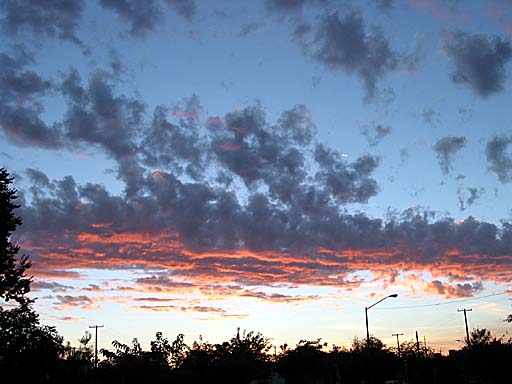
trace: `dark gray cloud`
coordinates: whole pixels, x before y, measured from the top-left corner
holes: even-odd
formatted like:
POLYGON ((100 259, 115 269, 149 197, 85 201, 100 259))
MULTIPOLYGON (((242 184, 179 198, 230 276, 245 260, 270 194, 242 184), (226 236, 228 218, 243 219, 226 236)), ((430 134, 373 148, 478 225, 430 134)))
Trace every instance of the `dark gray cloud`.
POLYGON ((485 189, 481 187, 480 188, 476 187, 472 187, 466 188, 460 187, 457 192, 458 198, 459 210, 463 211, 473 205, 482 195, 485 191, 485 189))
POLYGON ((190 20, 194 17, 197 11, 195 0, 165 0, 170 6, 174 8, 178 15, 190 20))
POLYGON ((4 32, 9 35, 14 36, 25 32, 29 32, 35 37, 48 36, 71 41, 75 43, 81 44, 76 34, 76 30, 80 21, 84 7, 84 0, 3 0, 0 4, 0 24, 4 32))
POLYGON ((49 148, 58 148, 62 146, 60 125, 56 124, 49 126, 43 121, 40 115, 43 110, 41 106, 35 105, 25 107, 23 106, 0 106, 0 125, 6 134, 8 139, 13 143, 19 146, 25 146, 49 148))
POLYGON ((512 181, 512 155, 508 151, 509 147, 512 143, 512 137, 508 136, 502 136, 498 137, 495 137, 487 143, 485 152, 488 164, 488 169, 496 174, 502 183, 506 183, 512 181))
POLYGON ((28 65, 33 64, 34 60, 30 53, 26 51, 23 47, 14 47, 18 51, 16 56, 11 56, 5 53, 0 53, 0 66, 3 70, 0 74, 0 100, 6 102, 10 99, 19 99, 31 97, 39 95, 43 95, 51 90, 51 82, 43 78, 33 71, 23 69, 28 65))
POLYGON ((350 74, 355 74, 363 80, 368 100, 374 98, 377 92, 377 83, 381 80, 390 72, 397 68, 400 64, 401 56, 392 50, 381 29, 377 28, 368 29, 360 13, 353 11, 343 15, 336 12, 320 17, 313 29, 313 38, 306 42, 304 38, 308 33, 310 28, 304 29, 299 37, 303 42, 303 46, 307 54, 333 70, 341 69, 350 74))
POLYGON ((317 296, 302 296, 298 295, 298 296, 287 295, 276 293, 267 293, 259 291, 246 290, 239 294, 239 296, 244 297, 249 297, 267 301, 278 302, 283 302, 288 303, 296 301, 314 300, 320 298, 317 296))
POLYGON ((141 150, 145 164, 152 167, 163 167, 166 169, 172 169, 179 174, 185 173, 194 178, 199 178, 204 169, 204 164, 205 144, 201 142, 197 125, 188 123, 186 119, 175 124, 170 122, 171 110, 163 106, 159 106, 154 109, 153 118, 151 124, 144 134, 144 138, 141 145, 141 150))
MULTIPOLYGON (((187 114, 175 124, 166 121, 170 111, 157 106, 151 127, 142 138, 141 145, 137 145, 133 135, 122 132, 111 135, 103 132, 103 125, 94 123, 104 115, 96 106, 94 99, 96 93, 103 95, 102 107, 109 111, 109 120, 116 120, 116 101, 104 83, 96 84, 93 80, 88 88, 83 88, 77 78, 68 82, 65 91, 70 99, 70 113, 75 118, 92 115, 83 123, 66 127, 70 139, 99 145, 118 162, 118 177, 126 183, 126 194, 123 198, 111 195, 102 186, 91 184, 76 186, 72 178, 60 181, 49 181, 32 170, 27 171, 32 181, 33 210, 27 210, 25 223, 29 227, 44 226, 45 217, 52 216, 52 228, 63 228, 68 225, 84 230, 94 223, 145 223, 148 229, 169 226, 180 233, 183 240, 195 247, 237 248, 241 243, 255 249, 273 243, 277 247, 293 247, 299 235, 296 226, 301 226, 301 212, 327 219, 329 210, 333 215, 340 204, 365 203, 379 191, 372 174, 379 163, 376 157, 365 155, 350 163, 338 152, 314 142, 316 130, 305 107, 300 105, 283 112, 275 125, 268 123, 261 107, 250 107, 243 110, 229 113, 223 118, 209 118, 203 131, 195 128, 196 119, 189 116, 197 105, 197 101, 192 102, 187 114), (201 168, 201 182, 184 182, 178 178, 181 169, 186 171, 191 167, 206 167, 206 160, 223 171, 227 178, 239 178, 250 188, 247 205, 241 204, 237 195, 204 179, 205 168, 201 168), (308 151, 314 152, 317 170, 313 173, 307 169, 305 156, 308 151), (170 170, 150 172, 145 166, 170 170), (89 127, 89 131, 81 134, 80 127, 89 127), (166 224, 168 215, 173 216, 172 223, 166 224), (104 91, 93 91, 94 86, 104 91)), ((312 241, 316 235, 312 233, 307 236, 312 241)), ((310 231, 317 231, 314 224, 310 231)))
POLYGON ((136 157, 138 149, 136 139, 143 125, 143 120, 146 107, 140 100, 126 97, 115 93, 115 84, 108 73, 98 72, 93 75, 86 87, 82 85, 81 77, 72 69, 61 85, 61 91, 68 101, 68 108, 63 123, 66 139, 75 145, 81 146, 85 144, 96 145, 117 161, 119 178, 125 182, 127 195, 131 197, 140 191, 143 172, 136 157))
POLYGON ((351 164, 347 164, 338 152, 319 144, 316 148, 315 153, 315 159, 320 167, 320 171, 316 174, 316 179, 326 186, 326 190, 338 201, 346 203, 349 202, 367 202, 369 198, 376 195, 379 189, 377 183, 371 176, 373 172, 377 167, 379 163, 379 159, 375 156, 367 155, 361 157, 351 164))
MULTIPOLYGON (((278 281, 293 283, 346 284, 343 278, 335 281, 327 276, 336 275, 344 276, 354 269, 378 268, 387 269, 393 266, 427 269, 435 265, 463 266, 468 275, 482 275, 482 265, 504 265, 503 274, 497 268, 489 268, 488 273, 495 273, 495 278, 509 279, 505 267, 511 263, 509 256, 512 251, 512 225, 503 222, 501 227, 469 217, 462 221, 437 217, 433 213, 411 209, 401 214, 390 215, 386 221, 368 218, 364 213, 350 214, 339 208, 339 203, 313 186, 305 193, 295 198, 296 202, 285 205, 262 193, 253 193, 246 204, 242 204, 234 194, 199 183, 182 183, 166 172, 158 172, 147 179, 149 194, 136 200, 110 195, 103 187, 89 184, 72 188, 70 180, 53 181, 51 187, 30 205, 19 209, 25 223, 18 236, 23 236, 25 244, 37 245, 34 256, 40 266, 50 265, 54 268, 97 262, 97 254, 103 254, 99 268, 122 268, 130 264, 141 268, 167 264, 173 269, 173 279, 203 276, 222 278, 241 284, 268 284, 269 276, 278 281), (208 251, 199 258, 191 258, 189 251, 208 251), (57 240, 59 245, 58 253, 53 246, 57 240), (90 254, 83 253, 84 244, 90 254), (78 204, 74 195, 80 196, 78 204), (49 255, 45 255, 47 245, 49 255)), ((156 276, 151 280, 139 281, 152 286, 159 286, 160 277, 156 276)))
POLYGON ((72 286, 65 285, 52 281, 48 281, 36 280, 31 283, 31 289, 35 291, 46 290, 50 290, 53 292, 65 292, 69 290, 75 288, 72 286))
POLYGON ((479 282, 459 284, 452 285, 447 283, 444 283, 438 280, 433 280, 427 284, 427 290, 428 290, 441 295, 445 295, 447 297, 471 297, 479 293, 483 290, 483 284, 479 282))
MULTIPOLYGON (((133 0, 98 0, 103 7, 115 11, 119 16, 123 20, 129 24, 129 31, 131 35, 142 37, 155 30, 160 24, 164 18, 165 9, 160 0, 147 0, 143 1, 133 0)), ((179 15, 190 21, 195 16, 196 10, 196 5, 194 0, 165 0, 165 3, 179 15)))
POLYGON ((401 165, 405 165, 408 161, 410 157, 410 153, 408 149, 406 148, 401 148, 399 154, 400 152, 400 159, 401 165))
POLYGON ((435 153, 437 158, 443 174, 446 175, 450 174, 452 160, 455 154, 465 147, 467 140, 464 136, 457 137, 455 136, 446 136, 435 143, 432 148, 435 153))
POLYGON ((424 122, 434 128, 441 124, 440 113, 433 108, 434 107, 428 107, 430 108, 426 108, 421 111, 421 115, 423 119, 424 122))
POLYGON ((41 98, 52 91, 52 83, 26 67, 34 63, 33 56, 22 47, 14 47, 17 51, 16 55, 11 56, 5 53, 0 53, 0 66, 2 70, 0 74, 0 125, 9 140, 17 145, 50 148, 56 148, 62 146, 60 126, 57 124, 47 125, 41 117, 44 108, 40 102, 41 98))
POLYGON ((507 77, 506 72, 506 66, 512 59, 512 47, 509 39, 494 35, 486 34, 470 34, 457 30, 444 34, 444 49, 450 59, 455 67, 452 73, 451 78, 454 83, 469 86, 478 96, 487 97, 502 90, 507 77))
POLYGON ((243 37, 246 37, 251 34, 255 32, 261 28, 263 24, 256 22, 249 22, 251 23, 246 23, 241 26, 240 28, 239 35, 243 37))
POLYGON ((130 24, 130 34, 137 36, 143 36, 155 29, 162 17, 162 11, 160 3, 158 0, 148 0, 144 1, 130 0, 99 0, 99 3, 105 8, 113 10, 124 20, 130 24))
POLYGON ((283 12, 298 12, 302 10, 302 8, 305 4, 314 2, 316 0, 267 0, 267 8, 272 11, 283 12))
POLYGON ((83 295, 76 296, 66 295, 57 295, 54 297, 58 300, 54 304, 58 307, 68 306, 79 307, 87 307, 93 305, 93 300, 87 296, 83 295))
POLYGON ((458 113, 460 117, 460 122, 463 124, 467 123, 471 121, 473 116, 473 108, 470 106, 463 106, 458 109, 458 113))
MULTIPOLYGON (((369 263, 383 269, 395 264, 427 267, 445 261, 446 251, 457 249, 460 255, 479 255, 478 260, 450 255, 450 263, 473 264, 477 265, 496 263, 495 255, 508 255, 512 249, 512 224, 499 226, 469 218, 462 222, 418 210, 409 210, 401 214, 389 215, 386 221, 369 217, 363 213, 350 214, 344 207, 348 204, 366 202, 378 193, 379 187, 372 176, 379 164, 377 156, 365 155, 350 161, 339 152, 317 141, 315 127, 306 108, 300 105, 283 112, 275 123, 269 122, 263 108, 259 105, 228 113, 223 117, 212 116, 202 125, 198 117, 201 111, 198 99, 192 96, 179 108, 156 107, 149 129, 143 134, 137 133, 137 124, 126 124, 132 114, 128 97, 116 96, 105 75, 93 76, 87 87, 72 71, 61 88, 69 102, 69 116, 93 116, 85 120, 91 132, 66 128, 66 137, 79 143, 97 145, 118 162, 118 178, 126 184, 125 194, 114 195, 98 184, 78 184, 71 176, 52 181, 40 171, 29 169, 26 174, 31 185, 27 192, 27 202, 19 211, 25 221, 20 233, 26 244, 35 246, 33 254, 41 268, 67 268, 74 263, 98 263, 97 254, 103 254, 100 267, 120 268, 136 265, 140 268, 170 264, 178 277, 209 276, 230 279, 240 284, 268 282, 268 275, 277 281, 300 283, 322 281, 326 284, 345 284, 344 276, 355 268, 367 268, 369 263), (247 189, 241 194, 216 181, 214 170, 222 171, 226 179, 245 183, 247 189), (202 176, 195 179, 179 171, 193 165, 203 167, 202 176), (210 252, 197 259, 190 259, 190 251, 210 252), (361 257, 355 261, 352 254, 363 250, 361 257), (179 152, 187 146, 182 143, 190 143, 189 152, 179 152), (326 279, 332 275, 340 275, 339 280, 326 279), (52 244, 60 245, 57 256, 52 244), (281 254, 288 255, 285 262, 279 258, 281 254), (223 257, 229 251, 233 257, 223 257)), ((464 138, 446 138, 437 143, 437 152, 448 161, 466 143, 464 138)), ((470 205, 476 200, 478 193, 470 193, 463 203, 470 205)), ((499 258, 499 263, 507 263, 507 258, 499 258)))
POLYGON ((391 133, 391 127, 373 123, 371 127, 365 127, 362 132, 363 135, 367 141, 369 145, 373 147, 377 145, 387 136, 391 133))
POLYGON ((377 7, 377 9, 384 11, 389 11, 389 10, 394 8, 395 6, 395 0, 370 0, 368 1, 377 7))

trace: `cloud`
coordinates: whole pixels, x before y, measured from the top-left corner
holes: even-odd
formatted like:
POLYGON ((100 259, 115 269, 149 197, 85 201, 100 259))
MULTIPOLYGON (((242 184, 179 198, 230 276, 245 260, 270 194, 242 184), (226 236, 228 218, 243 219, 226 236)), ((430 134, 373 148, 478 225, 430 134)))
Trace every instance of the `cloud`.
POLYGON ((36 280, 31 283, 31 289, 34 291, 46 290, 50 290, 53 292, 65 292, 74 288, 73 286, 65 285, 52 281, 36 280))
POLYGON ((101 292, 105 289, 102 289, 99 285, 95 284, 89 284, 87 287, 81 288, 82 290, 92 292, 101 292))
POLYGON ((369 0, 370 3, 374 4, 377 8, 378 9, 384 11, 388 11, 394 8, 395 6, 395 0, 369 0))
POLYGON ((176 10, 177 14, 187 19, 187 20, 191 20, 195 15, 197 11, 197 7, 194 0, 165 0, 168 4, 176 10))
POLYGON ((0 125, 6 134, 8 139, 13 143, 19 146, 25 146, 47 148, 54 149, 62 147, 60 125, 55 125, 49 126, 42 120, 41 115, 42 109, 38 107, 8 106, 0 106, 0 125))
POLYGON ((470 20, 470 16, 465 13, 457 12, 457 4, 460 0, 408 0, 408 5, 413 9, 420 12, 429 14, 433 19, 444 23, 451 22, 461 22, 466 23, 470 20))
POLYGON ((452 136, 447 136, 440 139, 431 147, 435 153, 442 171, 443 175, 449 175, 451 168, 451 164, 456 153, 457 153, 466 146, 467 141, 466 137, 462 136, 458 137, 452 136))
POLYGON ((133 307, 136 309, 157 312, 166 312, 171 311, 184 312, 207 313, 214 313, 222 315, 226 314, 226 310, 222 308, 205 306, 187 306, 165 305, 140 305, 133 307))
POLYGON ((485 152, 488 164, 488 169, 496 174, 501 183, 506 183, 512 181, 512 156, 506 152, 512 142, 512 137, 506 136, 501 136, 499 137, 494 137, 487 143, 485 152))
MULTIPOLYGON (((125 0, 121 1, 115 0, 99 0, 99 2, 104 8, 113 10, 117 13, 119 17, 130 25, 129 33, 133 36, 142 37, 155 30, 163 19, 164 13, 160 0, 148 0, 144 1, 130 0, 125 0)), ((177 14, 189 20, 193 18, 196 12, 195 0, 165 0, 169 7, 173 8, 177 14)))
POLYGON ((170 109, 162 106, 157 106, 154 111, 151 124, 145 132, 141 147, 144 164, 153 167, 163 167, 166 169, 171 169, 178 174, 185 173, 195 178, 199 178, 204 171, 205 166, 204 162, 205 160, 204 155, 206 151, 205 144, 201 142, 197 126, 184 121, 176 124, 169 121, 170 109))
POLYGON ((398 67, 402 58, 399 54, 392 50, 381 29, 375 27, 368 30, 361 14, 354 11, 341 15, 337 12, 321 16, 314 27, 304 27, 299 36, 306 54, 333 70, 342 70, 350 74, 354 74, 360 77, 364 84, 367 100, 373 99, 377 94, 377 83, 389 73, 398 67), (313 32, 313 37, 308 42, 303 36, 308 36, 309 32, 313 32))
POLYGON ((68 99, 68 109, 64 123, 67 137, 71 140, 86 142, 102 146, 111 156, 118 157, 133 154, 135 150, 133 141, 134 129, 140 125, 145 107, 143 103, 135 99, 130 99, 122 95, 118 96, 114 94, 114 85, 110 83, 107 74, 99 72, 94 74, 86 88, 82 86, 80 78, 76 71, 72 70, 62 84, 62 92, 68 99))
POLYGON ((301 301, 311 300, 315 300, 319 298, 318 296, 296 296, 286 295, 278 293, 267 293, 259 291, 253 291, 249 290, 242 292, 239 296, 243 297, 247 297, 254 298, 266 301, 276 302, 280 303, 284 302, 287 303, 301 301))
POLYGON ((29 70, 21 70, 26 66, 35 63, 32 55, 22 47, 13 47, 18 51, 16 56, 11 56, 5 53, 0 53, 0 65, 2 68, 2 73, 0 74, 1 96, 2 101, 6 102, 10 99, 17 99, 42 95, 48 92, 51 88, 51 82, 42 78, 34 72, 29 70))
POLYGON ((287 13, 293 12, 298 14, 306 4, 310 3, 319 2, 319 0, 266 0, 267 8, 271 11, 287 13))
POLYGON ((246 23, 241 26, 240 29, 239 35, 243 37, 246 37, 260 29, 261 29, 262 25, 261 23, 253 22, 249 23, 246 23))
POLYGON ((379 163, 379 158, 371 155, 365 155, 359 158, 353 163, 349 165, 343 159, 340 154, 318 143, 315 152, 315 159, 320 166, 320 170, 315 177, 326 186, 325 190, 339 202, 359 202, 363 203, 367 202, 369 198, 377 194, 378 190, 377 182, 370 176, 377 167, 379 163))
POLYGON ((441 295, 443 295, 447 298, 458 297, 471 297, 479 293, 483 290, 483 286, 480 282, 460 284, 453 285, 448 283, 444 283, 438 280, 434 280, 426 284, 426 291, 441 295))
MULTIPOLYGON (((210 284, 230 284, 257 286, 280 283, 348 287, 351 273, 360 270, 370 270, 383 276, 390 270, 428 271, 438 278, 464 274, 494 281, 507 281, 512 265, 512 225, 505 223, 500 226, 470 218, 459 222, 449 218, 436 218, 428 212, 409 210, 398 216, 390 216, 386 222, 360 214, 349 214, 325 194, 312 190, 287 206, 278 205, 260 192, 251 195, 247 204, 243 204, 231 193, 212 190, 199 183, 184 184, 163 173, 153 181, 157 183, 143 199, 126 199, 108 194, 103 188, 93 185, 75 186, 74 192, 64 180, 53 181, 30 205, 19 209, 25 223, 19 234, 23 239, 24 250, 32 254, 39 267, 63 270, 88 268, 131 269, 172 271, 172 278, 158 274, 138 279, 136 283, 148 291, 163 292, 195 289, 210 284), (75 193, 81 203, 76 204, 75 193)), ((358 167, 369 169, 371 164, 358 167)))
MULTIPOLYGON (((353 203, 364 204, 379 192, 379 187, 373 176, 380 159, 367 153, 350 161, 339 152, 317 141, 315 126, 305 106, 297 106, 285 111, 273 122, 268 119, 261 104, 199 121, 201 109, 197 98, 187 99, 179 110, 186 113, 175 117, 164 107, 157 107, 147 135, 140 135, 125 115, 131 116, 130 99, 115 94, 107 77, 101 76, 85 85, 71 73, 64 91, 69 102, 67 117, 89 115, 93 124, 66 128, 67 139, 82 145, 96 146, 119 162, 117 177, 127 185, 135 186, 133 193, 113 194, 100 184, 78 183, 71 175, 54 181, 40 171, 28 169, 26 203, 18 210, 25 223, 17 234, 41 273, 97 268, 153 271, 133 283, 139 292, 160 292, 201 291, 201 286, 214 285, 250 287, 231 293, 237 295, 273 284, 354 287, 349 274, 366 269, 386 277, 390 270, 430 271, 437 278, 464 274, 504 282, 510 272, 512 245, 512 226, 506 223, 499 226, 469 218, 460 222, 416 209, 389 216, 386 220, 372 218, 363 213, 349 213, 345 206, 353 203), (191 165, 204 168, 201 178, 193 179, 188 172, 179 173, 191 165), (227 151, 220 146, 226 142, 240 145, 237 151, 227 151), (150 150, 154 158, 150 163, 141 143, 155 146, 150 150), (193 152, 178 152, 183 142, 191 142, 193 152), (218 172, 223 172, 227 181, 218 181, 218 172)), ((437 150, 449 161, 462 142, 448 139, 437 150)), ((293 299, 274 296, 275 300, 293 299)))
POLYGON ((130 24, 130 34, 134 36, 143 36, 154 30, 158 22, 161 20, 162 12, 159 1, 155 0, 149 0, 141 2, 134 0, 125 0, 121 1, 113 0, 99 0, 99 2, 103 7, 114 11, 124 20, 130 24))
POLYGON ((430 108, 426 108, 421 111, 421 115, 423 119, 424 122, 434 128, 435 127, 441 124, 440 113, 433 108, 434 107, 428 107, 430 108))
POLYGON ((476 94, 482 97, 488 97, 503 90, 504 84, 506 80, 506 64, 512 60, 512 47, 509 40, 499 36, 487 34, 469 34, 458 30, 444 34, 444 49, 455 68, 451 75, 451 79, 454 83, 468 86, 476 94))
POLYGON ((136 297, 132 299, 135 301, 154 302, 165 302, 174 301, 177 299, 173 298, 169 298, 153 297, 136 297))
POLYGON ((5 53, 0 53, 0 66, 2 70, 0 77, 0 125, 9 140, 13 143, 20 146, 30 146, 46 148, 57 148, 62 146, 62 134, 59 124, 47 125, 41 117, 44 109, 39 100, 53 90, 52 83, 34 72, 25 68, 34 62, 32 55, 22 47, 14 47, 17 53, 11 56, 5 53))
POLYGON ((135 157, 138 150, 135 139, 136 133, 141 128, 146 109, 145 104, 137 98, 132 98, 116 94, 116 87, 117 79, 108 73, 100 71, 94 73, 86 86, 82 84, 81 78, 76 70, 72 69, 62 83, 59 89, 69 104, 62 124, 63 134, 69 148, 81 147, 85 144, 94 145, 105 151, 108 156, 114 158, 118 164, 118 177, 126 183, 125 193, 129 196, 133 196, 140 190, 143 170, 135 157))
POLYGON ((485 190, 484 188, 471 187, 464 189, 460 187, 457 192, 458 196, 459 206, 459 210, 463 211, 471 206, 481 197, 485 190), (469 196, 466 195, 466 190, 469 194, 469 196))
POLYGON ((43 36, 52 37, 73 42, 81 45, 80 41, 76 35, 76 31, 84 9, 84 0, 62 0, 50 1, 28 0, 5 0, 0 3, 0 25, 5 33, 11 36, 15 36, 27 31, 37 38, 43 36))
POLYGON ((58 300, 54 303, 56 307, 60 308, 73 307, 79 307, 85 309, 92 308, 94 301, 87 296, 83 295, 76 296, 66 295, 57 295, 54 297, 58 300))
POLYGON ((374 124, 370 127, 365 127, 362 132, 367 141, 369 145, 373 147, 377 145, 387 136, 391 133, 391 126, 384 126, 380 124, 374 124))

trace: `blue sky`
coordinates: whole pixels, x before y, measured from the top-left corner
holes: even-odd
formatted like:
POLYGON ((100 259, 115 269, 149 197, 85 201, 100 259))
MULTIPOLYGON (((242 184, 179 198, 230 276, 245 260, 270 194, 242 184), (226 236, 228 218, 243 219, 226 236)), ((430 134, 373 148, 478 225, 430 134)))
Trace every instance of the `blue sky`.
POLYGON ((486 327, 502 335, 508 329, 502 321, 510 310, 509 294, 512 259, 509 192, 512 179, 510 91, 512 7, 508 0, 452 1, 446 0, 370 1, 272 0, 257 2, 156 1, 74 1, 43 6, 35 1, 7 1, 0 8, 2 67, 0 99, 0 164, 16 175, 24 223, 16 238, 33 259, 35 305, 45 319, 73 343, 92 322, 106 323, 104 346, 112 339, 140 338, 146 344, 158 329, 168 334, 183 332, 191 340, 202 334, 214 341, 229 337, 239 327, 262 332, 279 343, 318 338, 339 344, 364 335, 364 307, 391 291, 400 293, 387 307, 442 304, 424 309, 371 310, 371 325, 376 336, 393 346, 392 332, 404 332, 409 340, 417 326, 436 349, 453 347, 463 335, 463 318, 455 309, 472 304, 471 327, 486 327))

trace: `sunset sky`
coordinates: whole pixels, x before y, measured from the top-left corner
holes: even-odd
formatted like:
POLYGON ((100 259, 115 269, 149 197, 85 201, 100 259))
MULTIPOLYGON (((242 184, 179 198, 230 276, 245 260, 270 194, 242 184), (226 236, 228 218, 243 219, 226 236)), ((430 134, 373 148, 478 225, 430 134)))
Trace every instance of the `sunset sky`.
POLYGON ((248 1, 166 0, 4 1, 0 2, 0 164, 15 176, 23 221, 14 238, 32 259, 32 296, 43 323, 56 326, 60 334, 75 345, 91 324, 106 325, 99 332, 99 347, 108 347, 113 339, 128 343, 136 336, 145 348, 158 330, 171 339, 183 332, 189 344, 200 336, 214 343, 234 336, 237 328, 262 332, 276 345, 320 338, 330 344, 349 346, 354 336, 365 337, 364 309, 386 295, 398 293, 369 311, 370 332, 392 347, 396 344, 392 333, 404 333, 402 340, 412 340, 416 329, 436 351, 454 348, 465 335, 463 315, 456 310, 470 307, 469 328, 487 328, 497 335, 512 336, 510 325, 503 321, 512 310, 512 0, 282 0, 248 1))

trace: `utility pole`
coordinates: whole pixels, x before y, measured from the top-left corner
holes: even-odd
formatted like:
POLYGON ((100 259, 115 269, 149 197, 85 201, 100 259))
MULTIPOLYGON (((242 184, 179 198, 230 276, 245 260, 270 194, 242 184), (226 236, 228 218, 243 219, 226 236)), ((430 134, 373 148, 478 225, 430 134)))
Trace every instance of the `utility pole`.
POLYGON ((398 355, 401 356, 400 346, 399 341, 399 336, 403 335, 403 333, 399 333, 395 334, 392 334, 392 336, 396 336, 397 344, 398 355))
POLYGON ((368 307, 365 307, 365 311, 366 327, 367 340, 366 347, 367 351, 370 347, 370 337, 368 323, 368 307))
POLYGON ((418 331, 416 331, 416 343, 417 355, 419 356, 420 351, 420 347, 418 335, 418 331))
POLYGON ((424 348, 425 356, 427 356, 427 347, 426 340, 426 336, 424 336, 424 348))
POLYGON ((95 330, 95 357, 94 366, 97 367, 98 361, 97 353, 98 337, 98 328, 102 328, 105 326, 103 325, 92 325, 94 326, 89 326, 89 328, 94 328, 95 330))
POLYGON ((462 312, 464 313, 465 325, 466 330, 467 344, 469 348, 471 345, 470 337, 468 327, 467 316, 466 312, 469 312, 473 310, 471 309, 466 309, 464 308, 460 310, 458 308, 457 312, 462 312))

